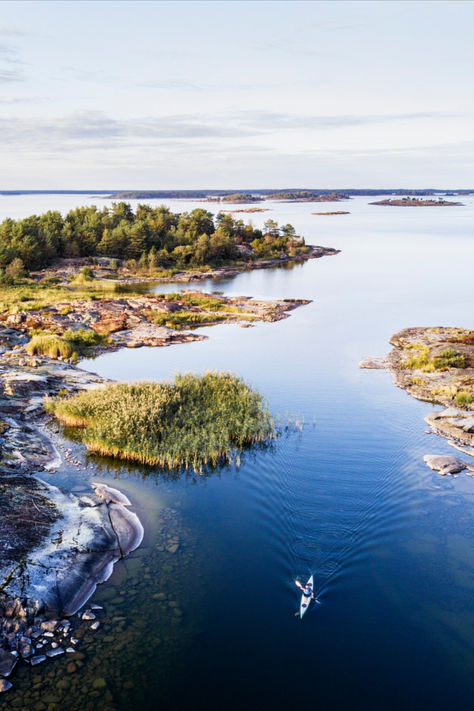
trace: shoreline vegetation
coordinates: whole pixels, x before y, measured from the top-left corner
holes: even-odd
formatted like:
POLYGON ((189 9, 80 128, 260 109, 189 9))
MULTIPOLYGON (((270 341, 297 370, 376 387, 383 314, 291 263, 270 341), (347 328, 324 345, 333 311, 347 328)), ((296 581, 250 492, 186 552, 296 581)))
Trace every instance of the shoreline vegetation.
POLYGON ((46 401, 44 408, 66 426, 78 428, 79 437, 90 452, 168 469, 191 469, 202 473, 203 467, 214 466, 235 460, 238 464, 243 450, 255 444, 267 444, 274 438, 275 432, 272 418, 261 395, 247 385, 239 378, 228 373, 209 372, 200 376, 188 374, 176 376, 174 382, 144 382, 133 384, 113 384, 100 389, 46 401))

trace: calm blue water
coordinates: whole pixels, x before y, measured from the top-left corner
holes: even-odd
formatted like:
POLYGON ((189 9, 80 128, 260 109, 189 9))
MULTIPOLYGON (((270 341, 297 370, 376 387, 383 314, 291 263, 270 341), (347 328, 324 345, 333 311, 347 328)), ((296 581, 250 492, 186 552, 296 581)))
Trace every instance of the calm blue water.
MULTIPOLYGON (((228 469, 198 481, 186 477, 173 482, 137 469, 103 471, 104 478, 120 477, 120 487, 132 497, 146 525, 143 560, 159 539, 159 511, 165 501, 174 505, 195 545, 192 555, 180 548, 173 559, 180 573, 163 571, 157 563, 149 562, 150 590, 173 585, 184 614, 182 626, 158 645, 152 623, 145 641, 142 628, 152 616, 153 600, 127 603, 132 649, 138 658, 146 650, 131 698, 122 692, 112 672, 104 672, 117 709, 193 708, 196 703, 210 709, 279 708, 310 704, 325 709, 470 709, 474 690, 474 615, 473 594, 474 480, 468 477, 442 478, 425 467, 422 457, 427 453, 454 453, 445 440, 426 435, 423 417, 431 409, 397 389, 386 372, 359 370, 360 359, 389 351, 388 337, 405 326, 473 325, 474 198, 465 198, 466 208, 396 208, 369 206, 367 198, 357 198, 335 207, 352 211, 349 216, 310 216, 311 211, 337 209, 329 204, 271 204, 274 211, 250 216, 256 225, 269 217, 294 224, 310 243, 338 247, 342 253, 289 269, 249 272, 228 281, 201 283, 198 288, 266 298, 301 297, 314 300, 284 321, 245 329, 229 325, 206 329, 207 341, 159 349, 122 350, 82 364, 100 375, 122 380, 161 379, 186 370, 223 369, 238 373, 265 395, 273 412, 305 424, 278 440, 272 450, 248 455, 239 470, 228 469), (300 600, 293 580, 305 580, 312 572, 322 604, 311 609, 301 623, 295 615, 300 600)), ((95 202, 66 196, 41 196, 42 209, 95 202)), ((39 197, 7 198, 17 215, 35 212, 39 197)), ((143 573, 138 564, 110 584, 131 589, 143 573)), ((203 204, 166 201, 179 211, 203 204)))

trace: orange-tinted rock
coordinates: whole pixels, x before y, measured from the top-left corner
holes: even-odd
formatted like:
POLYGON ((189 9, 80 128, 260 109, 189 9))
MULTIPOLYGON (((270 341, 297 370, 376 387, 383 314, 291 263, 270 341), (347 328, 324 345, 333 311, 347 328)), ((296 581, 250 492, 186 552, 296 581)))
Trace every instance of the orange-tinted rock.
POLYGON ((105 317, 95 323, 91 324, 91 328, 96 332, 102 335, 107 335, 123 330, 127 329, 128 325, 126 315, 114 317, 105 317))

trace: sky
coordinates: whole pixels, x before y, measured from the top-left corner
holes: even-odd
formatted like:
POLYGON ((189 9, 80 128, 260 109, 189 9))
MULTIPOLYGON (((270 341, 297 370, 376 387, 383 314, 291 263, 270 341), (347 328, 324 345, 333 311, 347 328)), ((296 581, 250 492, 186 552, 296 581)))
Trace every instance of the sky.
POLYGON ((0 189, 195 189, 419 187, 474 188, 474 2, 446 1, 297 2, 256 1, 93 2, 0 1, 0 189))

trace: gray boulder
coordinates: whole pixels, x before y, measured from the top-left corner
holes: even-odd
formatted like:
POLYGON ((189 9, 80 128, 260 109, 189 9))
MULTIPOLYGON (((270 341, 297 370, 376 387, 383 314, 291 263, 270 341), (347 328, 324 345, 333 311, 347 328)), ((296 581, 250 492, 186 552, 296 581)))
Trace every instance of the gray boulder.
POLYGON ((461 460, 453 456, 441 455, 425 455, 424 460, 428 467, 438 472, 442 475, 448 475, 460 472, 466 468, 466 464, 461 460))

